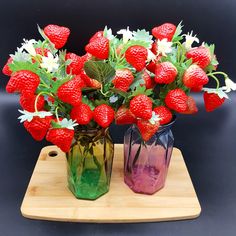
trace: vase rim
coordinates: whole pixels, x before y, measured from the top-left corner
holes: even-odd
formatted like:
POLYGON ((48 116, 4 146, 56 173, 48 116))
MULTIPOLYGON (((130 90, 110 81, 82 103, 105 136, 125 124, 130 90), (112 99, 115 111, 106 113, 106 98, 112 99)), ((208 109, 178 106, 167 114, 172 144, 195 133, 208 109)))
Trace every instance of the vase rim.
POLYGON ((176 114, 175 116, 174 114, 172 119, 169 123, 162 125, 161 124, 159 128, 163 128, 161 129, 168 128, 170 126, 172 126, 175 122, 177 118, 176 114))

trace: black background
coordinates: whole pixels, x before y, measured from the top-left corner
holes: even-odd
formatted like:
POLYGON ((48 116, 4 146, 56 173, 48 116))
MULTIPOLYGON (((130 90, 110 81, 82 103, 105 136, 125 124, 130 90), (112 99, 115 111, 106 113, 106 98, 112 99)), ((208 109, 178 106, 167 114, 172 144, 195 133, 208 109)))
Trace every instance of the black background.
MULTIPOLYGON (((7 94, 3 91, 7 81, 7 77, 0 75, 0 149, 1 153, 0 176, 0 236, 27 235, 129 235, 225 235, 229 236, 235 235, 236 227, 236 145, 235 136, 236 126, 235 122, 236 114, 236 96, 231 96, 231 102, 227 101, 221 109, 209 114, 205 112, 201 95, 196 97, 200 112, 195 116, 180 116, 173 130, 176 140, 175 145, 182 150, 187 165, 202 207, 202 214, 198 219, 186 221, 159 223, 131 224, 99 224, 61 223, 29 220, 24 218, 20 215, 20 205, 40 149, 48 143, 44 142, 35 142, 26 132, 16 119, 18 115, 17 96, 7 94)), ((155 1, 148 0, 142 1, 120 0, 112 1, 105 0, 99 1, 92 0, 88 1, 69 0, 65 1, 30 1, 22 0, 0 1, 0 53, 1 51, 0 66, 3 66, 8 57, 21 43, 23 38, 40 38, 37 32, 36 23, 43 27, 50 23, 64 25, 70 28, 72 33, 66 46, 68 50, 83 55, 84 47, 91 34, 107 25, 116 31, 129 25, 131 29, 143 28, 150 29, 156 25, 169 21, 176 24, 183 19, 185 33, 192 30, 199 36, 200 40, 216 44, 216 52, 220 65, 219 69, 226 71, 235 82, 236 80, 235 65, 236 39, 236 1, 232 0, 216 1, 203 0, 155 1)), ((114 142, 122 142, 126 127, 113 127, 111 129, 114 142)))

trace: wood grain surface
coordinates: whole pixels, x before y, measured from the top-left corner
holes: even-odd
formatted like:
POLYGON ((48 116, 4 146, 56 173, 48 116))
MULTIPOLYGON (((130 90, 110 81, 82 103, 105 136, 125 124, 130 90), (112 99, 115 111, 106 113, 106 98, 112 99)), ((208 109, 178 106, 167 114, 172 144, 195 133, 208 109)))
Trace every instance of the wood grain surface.
POLYGON ((116 143, 111 183, 109 192, 98 199, 94 201, 76 199, 67 187, 66 168, 66 162, 65 155, 60 149, 55 146, 48 146, 42 149, 37 162, 28 187, 21 207, 21 212, 24 217, 34 219, 75 222, 113 223, 146 222, 151 222, 190 219, 198 217, 202 211, 180 150, 174 148, 165 187, 161 190, 153 195, 136 194, 130 190, 123 180, 123 145, 116 143), (54 157, 49 156, 49 152, 54 152, 58 155, 54 157))

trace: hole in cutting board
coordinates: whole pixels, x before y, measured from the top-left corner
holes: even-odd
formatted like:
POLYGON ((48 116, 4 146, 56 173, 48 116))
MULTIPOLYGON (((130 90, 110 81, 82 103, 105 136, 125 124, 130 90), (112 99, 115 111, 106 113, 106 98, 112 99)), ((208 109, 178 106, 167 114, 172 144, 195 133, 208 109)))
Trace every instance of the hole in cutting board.
POLYGON ((58 154, 58 152, 56 151, 51 151, 47 154, 51 157, 56 157, 58 154))

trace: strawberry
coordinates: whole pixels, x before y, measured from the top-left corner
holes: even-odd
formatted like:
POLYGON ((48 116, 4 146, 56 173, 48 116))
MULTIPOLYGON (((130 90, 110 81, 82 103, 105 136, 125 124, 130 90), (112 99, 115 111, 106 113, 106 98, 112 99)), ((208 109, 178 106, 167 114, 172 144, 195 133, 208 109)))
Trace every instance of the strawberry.
POLYGON ((170 23, 165 23, 161 25, 153 28, 152 31, 152 35, 157 39, 161 40, 165 38, 169 41, 171 41, 174 35, 176 30, 176 26, 170 23))
POLYGON ((157 42, 156 41, 152 43, 151 51, 156 55, 157 55, 158 49, 157 42))
POLYGON ((183 111, 182 114, 193 114, 198 112, 198 108, 197 108, 195 100, 192 98, 194 97, 188 96, 187 105, 187 109, 184 113, 183 111))
POLYGON ((108 127, 113 121, 114 117, 115 114, 113 108, 105 104, 104 104, 97 106, 94 110, 94 119, 98 124, 99 125, 104 128, 108 127))
POLYGON ((81 103, 81 104, 72 108, 70 115, 71 119, 76 120, 77 123, 81 125, 86 125, 90 122, 93 117, 93 112, 89 106, 87 104, 81 103))
MULTIPOLYGON (((46 48, 42 49, 43 48, 35 48, 36 54, 43 56, 47 56, 46 57, 48 56, 48 52, 50 52, 50 50, 46 48)), ((32 59, 32 63, 35 63, 36 61, 33 57, 32 59)))
POLYGON ((74 130, 66 128, 53 128, 49 130, 46 136, 46 140, 56 145, 64 152, 68 152, 70 149, 71 145, 74 135, 74 130))
MULTIPOLYGON (((19 102, 22 108, 27 111, 31 112, 35 112, 35 107, 34 109, 35 102, 37 95, 29 95, 21 94, 19 102)), ((43 96, 41 94, 38 98, 37 105, 37 109, 38 111, 42 111, 44 107, 45 101, 43 96)))
POLYGON ((146 66, 147 70, 155 74, 156 65, 156 61, 150 61, 148 65, 146 66))
POLYGON ((24 122, 24 126, 26 129, 32 136, 35 140, 40 141, 44 138, 50 126, 50 123, 52 119, 51 115, 44 118, 41 118, 37 116, 36 116, 30 121, 26 121, 24 122))
POLYGON ((88 87, 96 88, 97 89, 101 87, 101 83, 98 81, 94 79, 92 79, 88 76, 87 75, 83 69, 80 75, 80 76, 86 84, 87 88, 88 87))
POLYGON ((116 111, 115 120, 117 125, 132 124, 136 123, 136 119, 134 115, 130 110, 131 109, 127 108, 123 105, 120 107, 119 108, 117 112, 116 111))
POLYGON ((176 88, 178 89, 171 90, 168 92, 165 98, 165 102, 168 108, 169 108, 176 111, 177 112, 184 112, 186 111, 188 107, 187 103, 188 99, 188 97, 182 89, 176 88))
POLYGON ((114 87, 122 91, 126 92, 129 88, 129 87, 132 83, 134 78, 132 72, 128 69, 117 69, 116 72, 115 76, 112 82, 114 85, 114 87))
POLYGON ((26 70, 20 70, 22 71, 18 71, 11 76, 10 79, 7 84, 6 89, 7 92, 10 93, 18 92, 23 93, 26 95, 30 95, 34 94, 40 82, 40 79, 38 75, 30 71, 26 70))
POLYGON ((209 80, 205 72, 197 65, 193 64, 186 70, 183 76, 183 82, 185 86, 196 91, 202 88, 203 85, 207 84, 209 80))
POLYGON ((141 86, 145 86, 147 88, 145 89, 150 89, 154 87, 155 86, 154 82, 148 72, 145 70, 142 75, 142 79, 144 80, 144 84, 141 84, 141 86))
POLYGON ((147 49, 145 47, 136 45, 128 48, 125 53, 125 57, 127 62, 131 65, 138 71, 140 71, 144 69, 145 67, 148 54, 147 49))
POLYGON ((75 82, 77 83, 78 87, 82 89, 82 88, 86 87, 86 83, 85 82, 81 77, 80 75, 76 75, 74 78, 75 82))
POLYGON ((210 64, 211 60, 211 54, 208 48, 204 47, 205 46, 201 46, 199 47, 193 48, 189 50, 186 54, 186 56, 188 59, 192 59, 192 62, 198 64, 198 66, 202 68, 203 69, 207 67, 210 64))
POLYGON ((12 72, 9 66, 9 63, 10 65, 13 61, 13 60, 10 56, 9 59, 8 59, 6 64, 4 66, 2 70, 2 72, 4 75, 11 76, 12 72))
POLYGON ((156 65, 155 74, 155 82, 161 84, 167 84, 172 83, 175 79, 177 75, 178 72, 175 66, 170 62, 166 61, 156 65))
POLYGON ((58 98, 62 101, 66 103, 68 103, 72 105, 73 106, 79 105, 82 99, 82 94, 80 86, 79 88, 78 80, 75 78, 71 79, 73 80, 68 81, 60 86, 58 89, 57 94, 58 98))
POLYGON ((130 110, 137 118, 141 118, 147 120, 151 118, 152 116, 152 101, 148 96, 141 94, 142 95, 138 95, 133 98, 132 99, 130 102, 130 110))
POLYGON ((69 28, 61 26, 50 24, 44 28, 44 32, 45 34, 48 38, 55 46, 56 49, 60 49, 61 48, 65 45, 70 34, 70 32, 69 28))
POLYGON ((161 126, 162 125, 169 123, 172 120, 173 116, 171 112, 167 107, 163 106, 160 106, 156 107, 153 109, 155 113, 159 116, 160 120, 159 122, 161 126))
POLYGON ((72 73, 70 74, 76 75, 80 74, 85 62, 83 58, 73 53, 67 53, 65 57, 66 60, 71 60, 71 63, 67 66, 66 70, 67 74, 68 74, 72 73))
POLYGON ((225 99, 226 98, 220 98, 217 93, 212 93, 204 92, 203 96, 204 98, 205 108, 207 112, 211 112, 215 110, 215 109, 219 107, 224 103, 225 99))
POLYGON ((87 53, 82 56, 81 57, 84 63, 87 61, 88 61, 92 59, 92 55, 88 53, 87 53))
POLYGON ((41 49, 43 48, 35 48, 36 53, 42 56, 48 56, 48 52, 50 52, 50 50, 46 48, 41 49))
POLYGON ((137 126, 144 141, 147 142, 157 131, 159 127, 159 122, 155 122, 155 124, 151 124, 148 120, 138 119, 137 122, 137 126))
POLYGON ((99 31, 97 32, 90 38, 89 43, 92 42, 98 38, 103 37, 103 31, 99 31))
POLYGON ((106 38, 102 36, 95 39, 91 42, 88 43, 85 48, 86 52, 90 53, 91 54, 97 58, 100 59, 107 59, 109 55, 109 40, 106 38))

